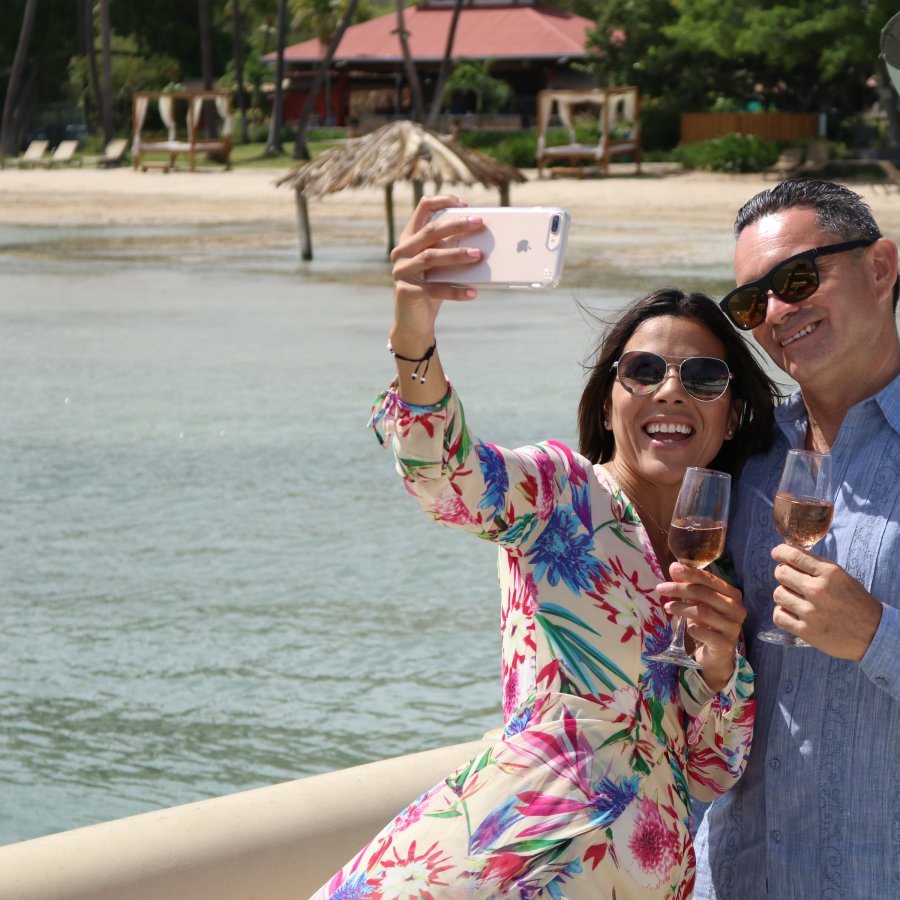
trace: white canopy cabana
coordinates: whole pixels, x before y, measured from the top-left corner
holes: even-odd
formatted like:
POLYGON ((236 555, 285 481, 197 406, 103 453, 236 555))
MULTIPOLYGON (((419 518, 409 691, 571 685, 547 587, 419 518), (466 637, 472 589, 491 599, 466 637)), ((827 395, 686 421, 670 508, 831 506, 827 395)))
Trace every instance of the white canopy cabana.
POLYGON ((598 166, 604 175, 608 174, 610 160, 617 156, 627 156, 633 159, 640 173, 641 154, 639 109, 640 105, 639 89, 633 86, 599 89, 567 90, 550 89, 539 92, 537 103, 537 146, 536 157, 539 177, 550 163, 559 160, 567 161, 573 166, 585 162, 598 166), (578 143, 575 126, 578 112, 586 108, 597 118, 599 126, 599 139, 597 144, 578 143), (569 143, 558 145, 547 145, 547 133, 554 110, 568 133, 569 143))
POLYGON ((137 92, 132 96, 132 123, 133 127, 132 154, 133 167, 145 171, 151 167, 159 167, 167 171, 174 166, 178 155, 188 155, 190 171, 195 171, 197 153, 215 153, 223 158, 226 168, 230 168, 233 123, 229 91, 208 91, 195 91, 137 92), (156 100, 159 116, 167 131, 166 139, 146 139, 142 134, 150 103, 156 100), (214 108, 218 117, 216 137, 208 138, 201 135, 204 106, 208 103, 214 108), (145 158, 148 153, 166 154, 169 161, 149 163, 145 158), (183 114, 184 129, 179 128, 179 122, 183 114))

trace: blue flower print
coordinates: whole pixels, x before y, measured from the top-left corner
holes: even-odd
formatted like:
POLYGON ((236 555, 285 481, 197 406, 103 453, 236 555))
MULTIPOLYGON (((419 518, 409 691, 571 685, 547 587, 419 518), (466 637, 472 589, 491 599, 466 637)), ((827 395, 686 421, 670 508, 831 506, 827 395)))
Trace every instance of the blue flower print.
POLYGON ((586 533, 577 534, 580 523, 571 506, 559 506, 554 509, 543 531, 527 555, 534 568, 534 579, 537 584, 546 576, 550 586, 556 586, 561 578, 572 593, 579 595, 582 589, 591 588, 593 577, 600 577, 604 571, 604 565, 592 555, 593 544, 592 537, 586 533))
POLYGON ((505 500, 509 487, 508 475, 503 457, 492 444, 484 443, 477 446, 478 455, 482 477, 485 485, 484 492, 477 506, 482 509, 490 509, 500 513, 505 505, 505 500))
POLYGON ((636 776, 623 779, 621 783, 617 784, 611 779, 605 776, 593 786, 597 792, 591 797, 590 802, 594 810, 591 816, 591 821, 594 826, 607 826, 616 820, 637 795, 639 780, 636 776))
POLYGON ((676 696, 678 673, 678 667, 670 663, 656 661, 648 658, 666 649, 671 641, 671 628, 657 621, 648 622, 645 632, 644 643, 644 650, 641 655, 641 659, 647 671, 644 681, 644 690, 663 703, 672 702, 676 696))

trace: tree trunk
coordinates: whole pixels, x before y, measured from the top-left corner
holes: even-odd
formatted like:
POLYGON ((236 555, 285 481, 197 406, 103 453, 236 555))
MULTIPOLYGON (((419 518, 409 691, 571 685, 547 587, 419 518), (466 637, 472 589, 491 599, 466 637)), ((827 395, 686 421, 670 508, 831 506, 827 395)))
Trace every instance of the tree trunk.
POLYGON ((410 52, 408 41, 408 33, 406 32, 403 13, 403 0, 396 0, 398 28, 398 34, 403 55, 404 66, 412 97, 412 120, 418 123, 422 123, 424 118, 424 106, 421 85, 415 65, 410 52))
POLYGON ((101 116, 105 142, 108 143, 115 138, 112 105, 111 50, 111 30, 109 10, 109 0, 100 0, 101 44, 102 79, 101 116))
POLYGON ((18 139, 14 134, 14 115, 16 108, 22 99, 22 86, 30 42, 37 10, 37 0, 26 0, 18 41, 10 75, 0 125, 0 154, 16 155, 18 139))
POLYGON ((92 0, 85 0, 85 34, 88 69, 94 108, 94 121, 91 131, 95 130, 100 124, 102 94, 100 83, 96 50, 96 34, 94 5, 92 0))
POLYGON ((283 90, 284 68, 284 55, 286 39, 286 12, 287 0, 278 0, 277 49, 277 55, 275 85, 269 135, 266 148, 266 155, 271 156, 281 155, 283 151, 282 141, 283 117, 283 90))
POLYGON ((306 133, 308 126, 308 122, 312 114, 317 96, 321 86, 330 70, 331 62, 338 46, 351 22, 358 4, 358 0, 349 0, 341 21, 327 48, 324 56, 316 72, 303 106, 297 128, 297 135, 294 149, 293 158, 300 160, 307 160, 311 159, 306 140, 306 133))
MULTIPOLYGON (((199 0, 198 8, 199 16, 199 32, 201 55, 201 74, 205 90, 211 90, 213 85, 212 36, 210 9, 209 0, 199 0)), ((208 101, 203 104, 202 118, 205 122, 206 137, 212 140, 216 135, 216 120, 209 108, 212 104, 208 101)), ((194 129, 197 130, 197 122, 194 129)))
POLYGON ((887 70, 884 59, 879 60, 877 95, 881 106, 885 113, 888 125, 888 142, 893 150, 900 148, 900 104, 898 104, 898 93, 894 88, 892 80, 887 70))
POLYGON ((430 109, 426 123, 426 128, 432 130, 436 128, 442 104, 447 81, 451 71, 452 53, 458 21, 462 6, 463 0, 455 0, 445 51, 440 66, 434 89, 430 109))
POLYGON ((249 141, 247 114, 247 100, 244 83, 243 60, 243 35, 239 0, 232 0, 232 22, 233 48, 238 104, 240 112, 240 142, 246 145, 249 141))

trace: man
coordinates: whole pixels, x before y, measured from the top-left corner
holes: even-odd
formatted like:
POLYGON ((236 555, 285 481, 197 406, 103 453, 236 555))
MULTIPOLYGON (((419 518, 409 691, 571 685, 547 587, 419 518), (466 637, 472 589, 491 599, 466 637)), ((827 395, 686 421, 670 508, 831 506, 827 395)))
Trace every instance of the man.
POLYGON ((877 900, 900 897, 900 346, 895 319, 898 291, 897 245, 882 236, 866 203, 843 185, 807 180, 785 182, 752 198, 737 214, 735 272, 739 288, 723 300, 723 308, 739 328, 751 329, 759 345, 802 389, 777 411, 776 443, 768 454, 751 459, 740 477, 729 541, 748 612, 745 627, 749 656, 756 672, 757 716, 753 750, 742 782, 711 806, 697 833, 698 877, 695 897, 728 900, 780 898, 877 900), (791 447, 831 452, 834 470, 835 510, 829 534, 809 552, 784 545, 772 524, 772 503, 785 453, 791 447), (756 634, 772 623, 810 643, 810 649, 761 643, 756 634))

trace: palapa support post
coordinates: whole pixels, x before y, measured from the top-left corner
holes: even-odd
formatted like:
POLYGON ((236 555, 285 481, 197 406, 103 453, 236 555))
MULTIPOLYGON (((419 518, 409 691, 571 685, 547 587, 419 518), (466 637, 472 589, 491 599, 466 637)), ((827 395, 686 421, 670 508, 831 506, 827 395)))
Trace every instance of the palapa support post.
POLYGON ((499 186, 500 202, 500 206, 510 206, 510 186, 508 181, 499 186))
POLYGON ((395 228, 394 217, 393 194, 393 183, 388 183, 385 187, 385 202, 386 236, 387 242, 386 251, 386 255, 388 259, 395 244, 395 228))
POLYGON ((311 237, 311 230, 307 202, 305 194, 302 190, 296 188, 295 193, 297 211, 297 215, 300 235, 301 253, 301 260, 308 261, 312 260, 313 256, 311 237))
POLYGON ((415 207, 423 197, 424 191, 424 182, 420 180, 413 180, 413 206, 415 207))

